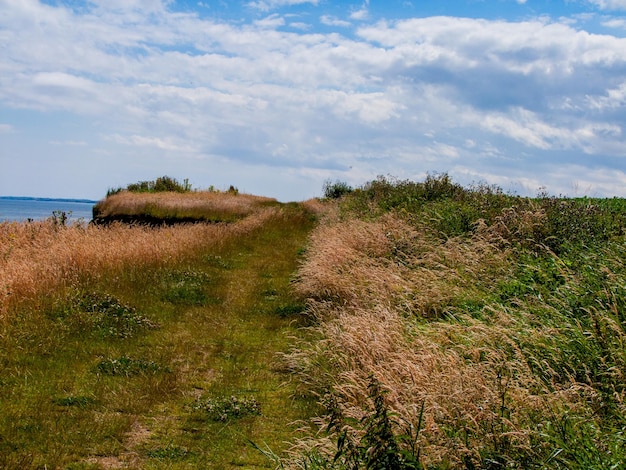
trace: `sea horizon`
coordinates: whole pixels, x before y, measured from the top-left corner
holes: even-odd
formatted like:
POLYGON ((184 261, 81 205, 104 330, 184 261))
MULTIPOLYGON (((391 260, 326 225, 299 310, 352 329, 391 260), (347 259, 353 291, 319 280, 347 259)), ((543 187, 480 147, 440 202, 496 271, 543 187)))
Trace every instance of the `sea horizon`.
POLYGON ((0 196, 0 222, 17 222, 38 221, 47 219, 51 217, 56 213, 65 213, 67 220, 73 222, 81 220, 87 222, 92 221, 92 208, 98 201, 85 198, 59 198, 39 197, 17 196, 0 196))
POLYGON ((42 201, 46 201, 51 202, 55 201, 66 202, 88 203, 92 203, 94 204, 98 202, 98 200, 94 200, 87 198, 71 198, 49 197, 25 196, 0 196, 0 200, 19 200, 42 201))

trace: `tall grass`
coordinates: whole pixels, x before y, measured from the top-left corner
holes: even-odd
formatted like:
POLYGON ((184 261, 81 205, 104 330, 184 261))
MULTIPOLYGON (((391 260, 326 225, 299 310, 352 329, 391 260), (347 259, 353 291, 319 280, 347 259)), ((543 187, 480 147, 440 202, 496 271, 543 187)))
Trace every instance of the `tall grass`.
POLYGON ((258 209, 255 213, 235 223, 182 225, 173 227, 65 225, 53 222, 2 225, 3 245, 2 284, 7 286, 0 332, 0 469, 70 468, 262 468, 268 465, 266 457, 255 449, 251 441, 282 455, 283 443, 292 436, 294 421, 311 415, 311 401, 295 396, 287 374, 276 360, 277 351, 286 351, 290 335, 296 335, 302 305, 291 296, 290 279, 300 250, 313 223, 313 216, 297 204, 258 209))
POLYGON ((132 192, 148 192, 152 193, 171 192, 176 192, 181 193, 190 192, 192 188, 187 178, 181 184, 177 179, 167 176, 161 176, 152 181, 140 181, 136 183, 131 183, 125 188, 120 187, 116 188, 112 188, 107 191, 107 197, 125 190, 132 192))
POLYGON ((294 448, 294 468, 620 468, 626 464, 625 439, 626 314, 624 252, 625 203, 621 200, 574 200, 542 196, 531 199, 508 196, 492 189, 463 189, 444 176, 415 184, 380 180, 342 199, 339 215, 327 218, 311 236, 306 262, 300 267, 297 286, 316 322, 314 342, 304 342, 285 359, 327 410, 317 421, 320 433, 303 437, 294 448))
POLYGON ((234 221, 249 215, 261 206, 276 203, 274 199, 258 196, 239 194, 235 192, 212 192, 208 191, 186 192, 168 192, 164 193, 123 191, 110 195, 94 207, 94 220, 119 217, 145 217, 159 219, 210 221, 234 221))
POLYGON ((217 246, 225 241, 259 227, 279 209, 268 208, 256 212, 245 219, 231 225, 215 224, 199 224, 152 228, 119 224, 100 226, 79 224, 68 226, 59 225, 52 220, 28 223, 4 222, 0 224, 0 316, 5 316, 14 302, 46 294, 59 287, 72 285, 81 277, 101 278, 129 266, 147 265, 171 260, 191 252, 201 246, 213 245, 217 246))

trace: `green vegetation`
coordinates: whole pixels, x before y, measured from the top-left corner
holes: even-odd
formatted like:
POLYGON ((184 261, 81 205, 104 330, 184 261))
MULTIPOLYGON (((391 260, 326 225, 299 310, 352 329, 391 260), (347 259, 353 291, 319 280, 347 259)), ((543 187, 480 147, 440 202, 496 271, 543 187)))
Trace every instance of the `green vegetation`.
POLYGON ((339 181, 332 182, 331 180, 327 180, 324 184, 323 189, 324 197, 328 199, 338 199, 345 195, 350 193, 354 190, 349 184, 345 182, 339 181))
POLYGON ((172 192, 183 193, 190 192, 192 188, 187 178, 181 183, 174 178, 167 176, 162 176, 153 181, 142 181, 130 184, 125 188, 108 189, 107 197, 118 193, 125 190, 130 192, 139 193, 149 193, 172 192))
POLYGON ((324 184, 324 200, 285 204, 232 191, 218 192, 177 191, 173 180, 157 186, 171 188, 156 194, 157 181, 111 194, 98 205, 102 216, 151 216, 156 221, 230 222, 219 224, 72 226, 57 218, 41 225, 0 225, 0 246, 4 246, 0 276, 0 469, 188 468, 411 469, 591 469, 626 468, 626 199, 516 197, 489 185, 459 186, 445 174, 435 174, 418 183, 381 177, 357 189, 340 182, 324 184))
POLYGON ((217 398, 211 397, 199 399, 192 405, 192 410, 204 413, 210 420, 217 421, 227 422, 231 420, 251 415, 261 415, 260 403, 253 397, 241 397, 231 396, 229 397, 221 397, 217 398))
POLYGON ((93 208, 93 222, 99 224, 107 224, 116 221, 154 225, 207 222, 232 222, 242 219, 262 207, 277 205, 277 201, 273 199, 242 194, 233 186, 222 193, 211 188, 207 191, 192 191, 187 180, 182 184, 169 177, 163 177, 153 181, 145 181, 130 185, 125 189, 110 190, 105 198, 97 203, 93 208))
POLYGON ((462 188, 445 175, 433 175, 419 183, 378 178, 340 200, 340 217, 321 226, 314 235, 298 279, 301 295, 315 299, 309 306, 319 320, 319 339, 294 350, 292 370, 324 397, 321 403, 327 411, 320 423, 323 434, 302 439, 296 464, 309 469, 413 468, 525 468, 588 469, 624 468, 626 464, 626 203, 625 199, 559 198, 542 194, 534 198, 515 197, 488 186, 462 188))
MULTIPOLYGON (((236 234, 216 244, 207 236, 206 243, 180 255, 102 268, 98 275, 72 275, 69 285, 14 304, 0 325, 0 469, 66 468, 71 469, 126 468, 269 468, 269 461, 253 444, 267 445, 284 456, 285 445, 299 427, 295 422, 315 415, 315 402, 296 393, 277 355, 287 351, 290 337, 302 334, 290 282, 314 218, 298 205, 286 205, 269 211, 252 229, 227 228, 236 234)), ((153 236, 171 238, 191 228, 156 229, 153 236)), ((95 235, 110 237, 119 228, 93 228, 95 235)), ((87 230, 68 226, 64 230, 87 230)))

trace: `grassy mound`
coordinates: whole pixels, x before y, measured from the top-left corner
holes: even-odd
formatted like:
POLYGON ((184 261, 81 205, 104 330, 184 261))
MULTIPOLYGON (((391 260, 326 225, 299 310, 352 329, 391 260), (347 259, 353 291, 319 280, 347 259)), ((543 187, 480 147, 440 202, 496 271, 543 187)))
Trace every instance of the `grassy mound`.
POLYGON ((242 194, 232 191, 223 192, 209 191, 179 192, 172 191, 164 192, 140 192, 124 190, 110 195, 95 205, 93 209, 93 221, 97 224, 108 223, 116 221, 143 223, 153 225, 201 222, 232 222, 243 218, 264 206, 277 204, 274 199, 264 197, 242 194))

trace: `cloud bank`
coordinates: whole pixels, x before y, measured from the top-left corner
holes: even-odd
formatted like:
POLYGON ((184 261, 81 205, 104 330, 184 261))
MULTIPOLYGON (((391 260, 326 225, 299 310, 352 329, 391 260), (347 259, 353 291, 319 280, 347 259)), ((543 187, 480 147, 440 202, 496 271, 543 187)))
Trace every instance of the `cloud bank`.
MULTIPOLYGON (((227 21, 173 9, 173 2, 155 0, 68 2, 43 3, 35 0, 0 0, 0 107, 0 138, 7 140, 1 163, 19 168, 13 152, 23 151, 24 141, 41 136, 50 146, 30 144, 32 153, 43 152, 54 162, 70 159, 75 168, 88 168, 85 186, 123 184, 169 172, 208 186, 218 177, 247 191, 288 199, 302 199, 320 194, 323 179, 341 179, 357 185, 380 174, 417 179, 432 171, 446 171, 464 183, 483 179, 520 193, 533 193, 545 185, 554 193, 626 196, 626 39, 606 32, 593 34, 574 21, 542 17, 508 21, 444 16, 372 21, 365 2, 345 11, 343 16, 326 13, 314 0, 268 0, 248 3, 246 7, 262 13, 245 21, 227 21), (279 7, 306 3, 311 9, 295 18, 279 7), (44 131, 19 120, 24 116, 43 116, 44 131), (81 142, 81 146, 58 143, 81 142)), ((597 0, 592 3, 605 11, 626 8, 625 1, 597 0)), ((10 190, 11 182, 0 176, 0 183, 10 190)), ((48 160, 42 171, 55 166, 48 160)))

